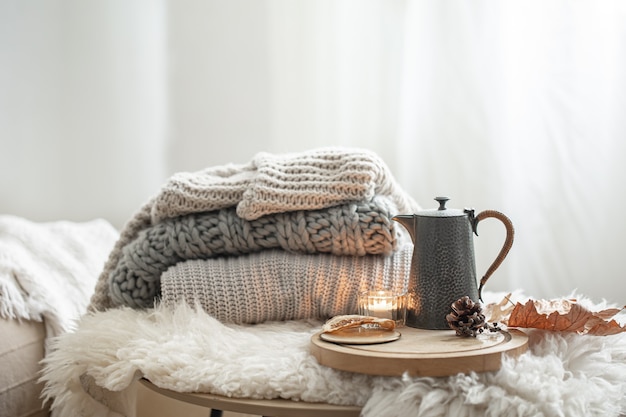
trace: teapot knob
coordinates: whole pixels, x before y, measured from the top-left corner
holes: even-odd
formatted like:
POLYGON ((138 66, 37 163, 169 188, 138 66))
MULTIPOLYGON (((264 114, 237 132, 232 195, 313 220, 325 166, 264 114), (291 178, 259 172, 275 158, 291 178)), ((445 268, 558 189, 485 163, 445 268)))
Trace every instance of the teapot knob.
POLYGON ((439 206, 438 210, 446 210, 445 203, 450 199, 447 197, 436 197, 435 200, 439 202, 440 206, 439 206))

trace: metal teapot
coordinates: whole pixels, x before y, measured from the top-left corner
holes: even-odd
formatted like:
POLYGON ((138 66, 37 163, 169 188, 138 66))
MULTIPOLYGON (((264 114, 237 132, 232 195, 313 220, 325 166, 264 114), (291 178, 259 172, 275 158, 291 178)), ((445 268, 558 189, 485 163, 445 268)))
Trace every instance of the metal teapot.
POLYGON ((476 216, 473 209, 446 209, 447 197, 435 197, 439 204, 438 209, 420 211, 416 214, 395 216, 391 219, 406 227, 414 244, 408 290, 407 317, 406 322, 408 326, 425 329, 449 329, 445 316, 451 312, 451 304, 463 296, 468 296, 476 302, 482 301, 482 289, 489 278, 500 265, 508 253, 513 243, 514 231, 512 223, 508 217, 498 211, 490 210, 482 211, 476 216), (480 281, 480 285, 477 289, 476 273, 473 240, 473 233, 477 234, 477 226, 480 221, 492 217, 498 219, 505 225, 506 231, 505 242, 497 257, 480 281))

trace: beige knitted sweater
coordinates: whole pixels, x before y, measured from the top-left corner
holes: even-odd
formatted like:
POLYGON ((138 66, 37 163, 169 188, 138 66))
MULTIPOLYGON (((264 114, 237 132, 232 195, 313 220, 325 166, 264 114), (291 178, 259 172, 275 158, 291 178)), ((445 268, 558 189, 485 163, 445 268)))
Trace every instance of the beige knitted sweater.
POLYGON ((206 212, 236 206, 237 215, 246 220, 253 220, 268 214, 304 210, 322 209, 345 203, 369 200, 376 195, 386 196, 395 204, 400 213, 411 213, 420 209, 417 203, 398 185, 386 164, 373 152, 361 149, 332 147, 317 149, 301 153, 279 154, 259 153, 247 164, 232 164, 208 168, 199 172, 174 174, 164 185, 158 194, 145 203, 124 227, 99 278, 90 306, 90 310, 103 310, 112 307, 108 286, 108 276, 119 261, 123 248, 135 239, 141 231, 165 219, 192 213, 206 212))
POLYGON ((160 277, 161 295, 160 304, 172 308, 183 302, 191 306, 199 306, 211 316, 223 322, 243 324, 315 318, 324 320, 337 315, 353 314, 358 310, 357 299, 360 292, 372 289, 387 289, 399 294, 407 292, 410 273, 413 246, 408 239, 402 239, 397 250, 390 256, 373 255, 363 256, 337 256, 330 254, 298 254, 282 250, 268 250, 243 256, 184 261, 171 267, 160 277))

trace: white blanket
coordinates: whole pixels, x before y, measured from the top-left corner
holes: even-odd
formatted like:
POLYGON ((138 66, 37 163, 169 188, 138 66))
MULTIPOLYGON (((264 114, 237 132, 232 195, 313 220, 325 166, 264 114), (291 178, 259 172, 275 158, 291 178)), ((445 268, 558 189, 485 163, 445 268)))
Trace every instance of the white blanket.
MULTIPOLYGON (((505 358, 500 371, 442 378, 376 377, 334 370, 318 364, 309 352, 309 337, 320 328, 321 323, 313 321, 274 322, 251 326, 222 324, 202 311, 180 305, 172 311, 162 307, 146 311, 118 309, 90 314, 84 317, 76 331, 62 336, 55 342, 55 350, 46 357, 43 380, 47 383, 45 393, 54 399, 54 408, 63 416, 107 416, 110 410, 84 393, 80 378, 92 380, 99 387, 114 391, 122 391, 137 377, 143 375, 158 386, 172 390, 209 392, 228 396, 254 398, 277 398, 345 404, 362 405, 364 417, 419 416, 616 416, 626 412, 626 335, 600 337, 530 331, 530 351, 516 359, 505 358)), ((500 301, 492 294, 486 293, 486 301, 500 301)), ((590 301, 578 296, 580 301, 590 306, 590 301)))
POLYGON ((115 241, 118 237, 118 232, 107 222, 101 219, 83 223, 64 221, 45 223, 36 223, 17 216, 4 215, 0 217, 0 317, 45 321, 47 338, 56 336, 71 329, 74 321, 84 314, 98 276, 115 241))

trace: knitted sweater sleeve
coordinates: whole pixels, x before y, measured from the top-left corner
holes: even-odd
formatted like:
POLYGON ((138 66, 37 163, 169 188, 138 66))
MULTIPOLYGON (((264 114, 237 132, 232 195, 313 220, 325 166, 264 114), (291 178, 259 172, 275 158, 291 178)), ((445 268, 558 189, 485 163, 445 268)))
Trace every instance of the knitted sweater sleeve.
POLYGON ((122 255, 122 249, 136 238, 141 231, 149 227, 151 223, 151 219, 150 215, 153 204, 152 200, 142 206, 141 208, 124 227, 107 260, 102 271, 99 276, 92 296, 88 308, 89 312, 103 311, 112 307, 112 302, 109 291, 109 275, 118 263, 122 255))

